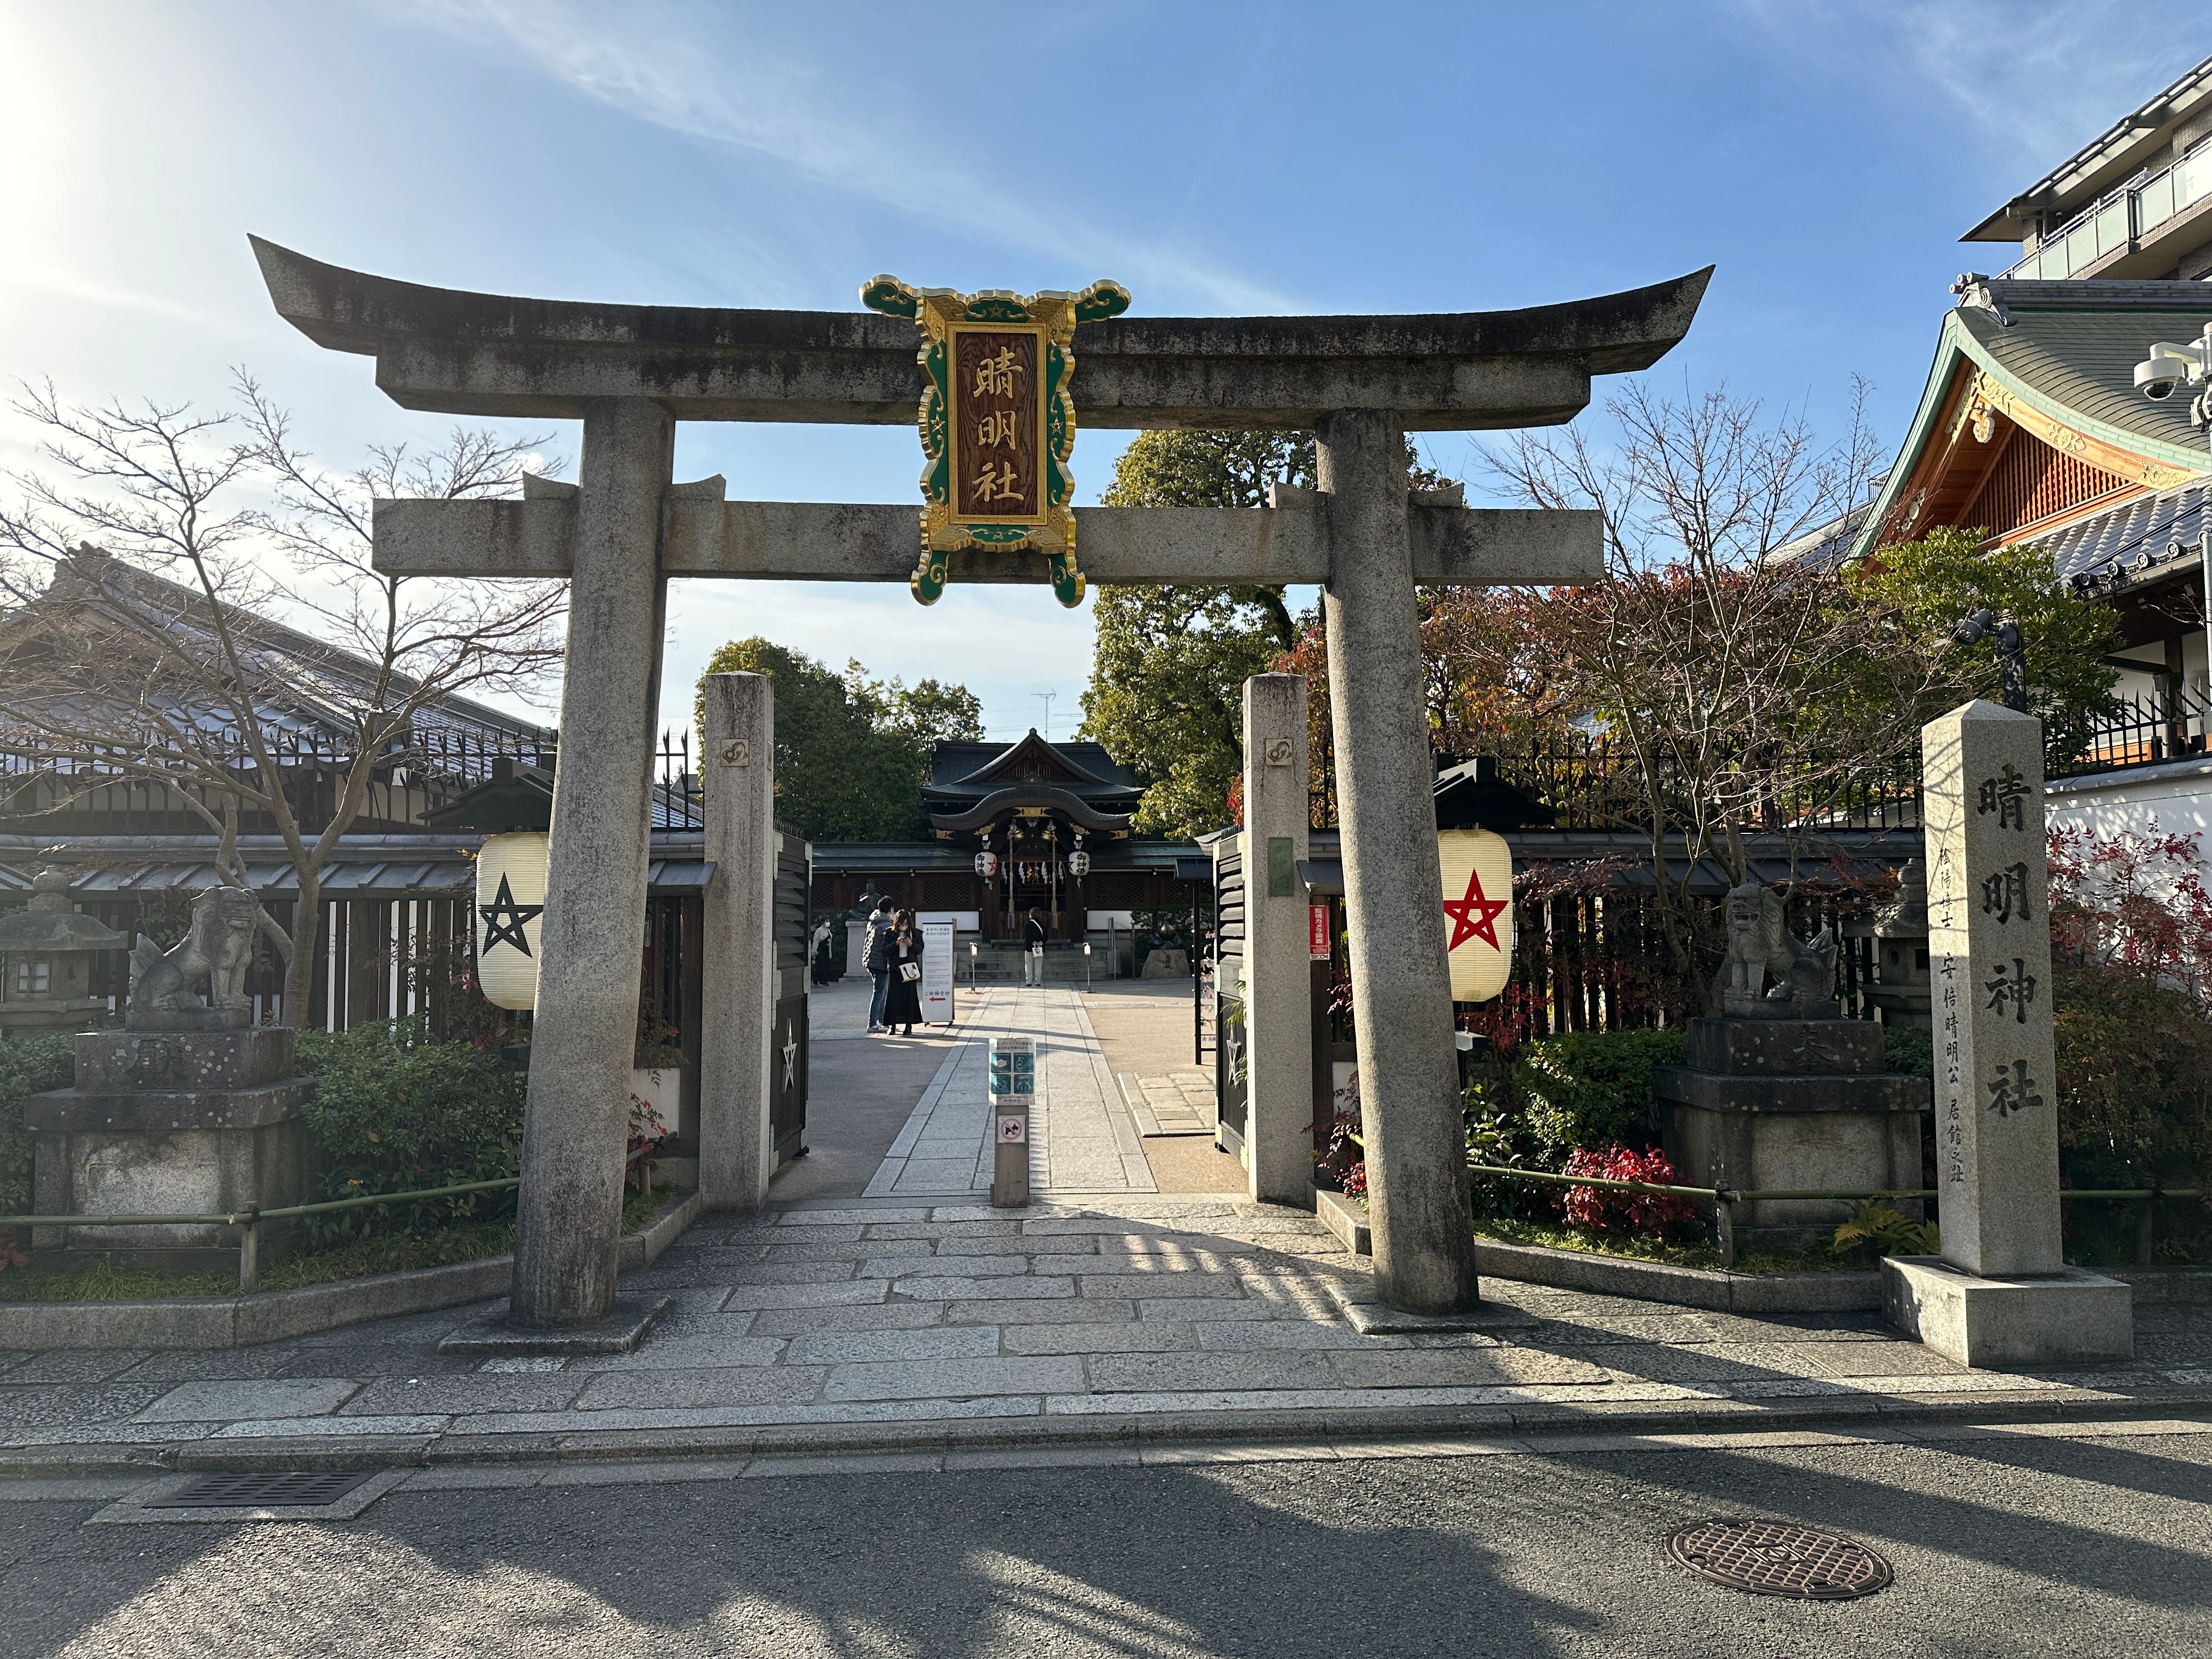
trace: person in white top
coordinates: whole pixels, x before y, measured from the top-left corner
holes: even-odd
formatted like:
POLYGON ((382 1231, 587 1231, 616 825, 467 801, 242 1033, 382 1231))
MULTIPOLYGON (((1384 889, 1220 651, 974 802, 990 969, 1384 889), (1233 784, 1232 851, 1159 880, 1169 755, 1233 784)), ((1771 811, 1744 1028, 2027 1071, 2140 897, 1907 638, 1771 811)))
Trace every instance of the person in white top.
POLYGON ((1030 908, 1023 930, 1024 987, 1041 987, 1042 983, 1042 950, 1048 933, 1036 908, 1030 908))

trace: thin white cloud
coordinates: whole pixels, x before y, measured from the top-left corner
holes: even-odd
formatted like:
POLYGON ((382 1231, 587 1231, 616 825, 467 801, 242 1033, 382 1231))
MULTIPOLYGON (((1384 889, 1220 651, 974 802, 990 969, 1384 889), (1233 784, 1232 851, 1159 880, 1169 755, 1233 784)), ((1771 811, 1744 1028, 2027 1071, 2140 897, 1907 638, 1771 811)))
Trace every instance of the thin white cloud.
POLYGON ((224 315, 158 294, 131 291, 60 267, 24 265, 0 270, 0 292, 10 291, 46 300, 60 299, 103 309, 135 313, 182 323, 211 336, 246 338, 250 333, 237 317, 224 315))
POLYGON ((2143 0, 1729 0, 1733 9, 1769 37, 1778 52, 1907 101, 1933 97, 1949 108, 1942 125, 1960 151, 2001 170, 2000 193, 2024 188, 2202 58, 2205 42, 2185 23, 2202 21, 2201 9, 2143 0))
POLYGON ((1090 259, 1130 282, 1187 292, 1208 302, 1239 311, 1291 311, 1296 302, 1267 285, 1211 265, 1174 246, 1115 236, 1001 187, 953 155, 947 137, 921 146, 912 122, 879 99, 825 85, 814 66, 769 54, 735 37, 736 21, 679 0, 642 0, 618 8, 563 0, 392 0, 398 15, 459 36, 495 42, 568 87, 636 118, 691 138, 740 148, 778 161, 801 176, 939 223, 1065 259, 1090 259))

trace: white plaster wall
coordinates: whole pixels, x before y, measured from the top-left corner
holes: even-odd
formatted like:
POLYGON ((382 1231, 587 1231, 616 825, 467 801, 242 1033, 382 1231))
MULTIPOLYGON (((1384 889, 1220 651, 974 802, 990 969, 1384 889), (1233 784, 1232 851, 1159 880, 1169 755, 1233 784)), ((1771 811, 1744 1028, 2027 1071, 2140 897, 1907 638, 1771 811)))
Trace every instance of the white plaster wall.
POLYGON ((2212 860, 2212 760, 2192 760, 2055 782, 2046 787, 2046 813, 2052 827, 2084 827, 2101 837, 2125 832, 2141 836, 2194 834, 2201 836, 2200 851, 2212 860))

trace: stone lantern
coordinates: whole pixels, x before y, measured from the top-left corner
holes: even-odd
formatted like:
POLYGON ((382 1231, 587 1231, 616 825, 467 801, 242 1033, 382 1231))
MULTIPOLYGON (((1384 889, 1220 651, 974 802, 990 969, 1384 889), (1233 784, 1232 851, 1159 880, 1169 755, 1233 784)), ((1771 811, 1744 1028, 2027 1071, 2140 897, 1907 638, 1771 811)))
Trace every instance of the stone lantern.
POLYGON ((1896 900, 1875 916, 1869 929, 1875 941, 1875 983, 1867 989, 1868 999, 1880 1007, 1885 1024, 1932 1030, 1929 934, 1924 861, 1915 857, 1899 871, 1900 884, 1896 900))
POLYGON ((68 872, 47 866, 35 875, 27 907, 0 917, 0 1036, 15 1036, 39 1031, 72 1031, 84 1028, 107 1012, 105 1000, 90 994, 92 961, 98 953, 127 948, 129 938, 75 910, 70 898, 68 872))

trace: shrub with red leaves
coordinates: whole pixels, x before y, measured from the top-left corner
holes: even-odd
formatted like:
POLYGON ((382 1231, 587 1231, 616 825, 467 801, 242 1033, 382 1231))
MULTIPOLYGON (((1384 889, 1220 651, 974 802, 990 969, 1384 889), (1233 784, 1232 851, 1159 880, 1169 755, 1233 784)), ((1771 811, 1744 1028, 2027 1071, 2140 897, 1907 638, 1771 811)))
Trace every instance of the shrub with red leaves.
MULTIPOLYGON (((1565 1212, 1570 1224, 1601 1231, 1636 1231, 1658 1234, 1672 1223, 1696 1218, 1696 1201, 1686 1196, 1574 1186, 1566 1189, 1565 1212)), ((1640 1153, 1618 1143, 1601 1152, 1578 1148, 1570 1155, 1564 1174, 1671 1186, 1678 1180, 1676 1170, 1661 1149, 1653 1146, 1640 1153)))

